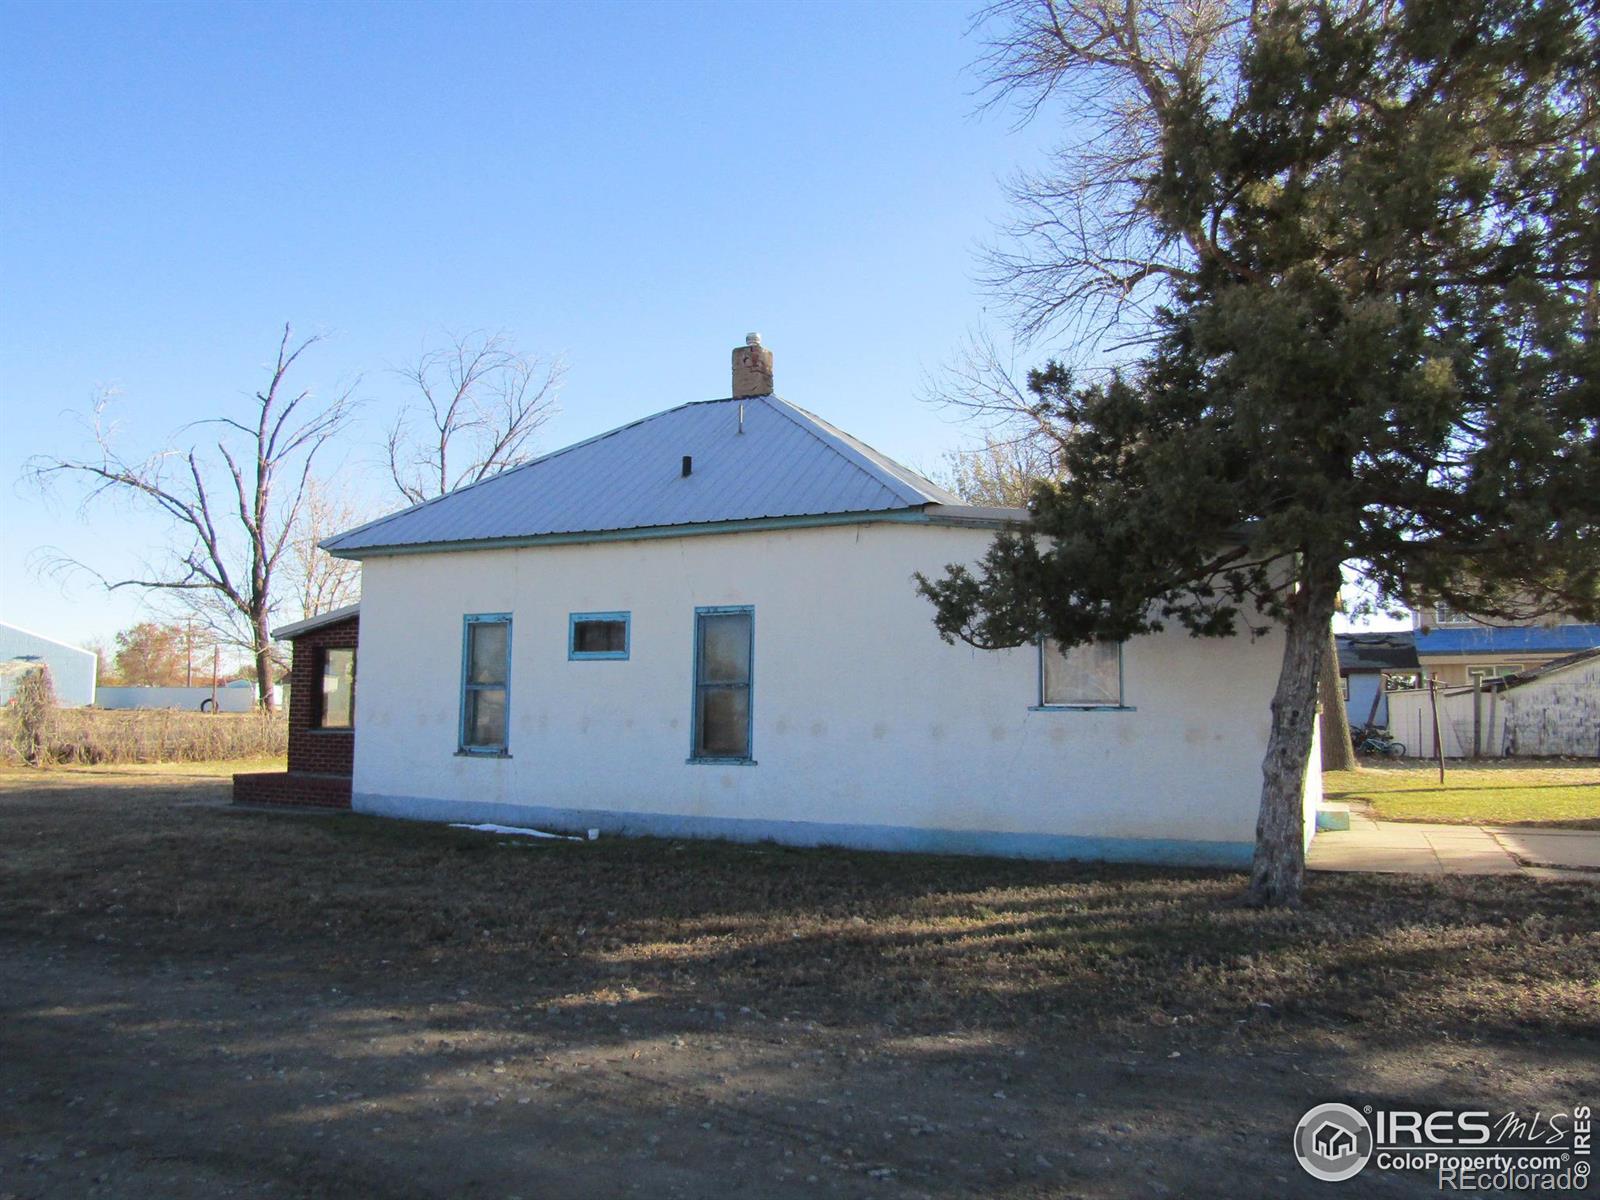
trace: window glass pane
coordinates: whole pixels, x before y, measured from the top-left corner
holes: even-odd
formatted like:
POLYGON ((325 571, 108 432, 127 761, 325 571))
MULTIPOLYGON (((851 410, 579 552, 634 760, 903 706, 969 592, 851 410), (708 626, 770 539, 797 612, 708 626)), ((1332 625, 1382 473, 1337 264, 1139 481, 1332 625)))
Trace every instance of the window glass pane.
POLYGON ((747 683, 750 675, 751 613, 728 613, 724 614, 705 614, 701 616, 701 641, 699 671, 699 683, 747 683))
POLYGON ((627 626, 624 620, 579 620, 574 622, 574 639, 573 651, 577 653, 621 653, 627 650, 627 626))
POLYGON ((697 691, 699 704, 697 756, 712 757, 745 758, 749 756, 749 688, 743 686, 702 688, 697 691))
POLYGON ((1121 704, 1120 643, 1104 641, 1078 645, 1063 653, 1054 641, 1046 639, 1041 649, 1043 657, 1043 703, 1048 704, 1121 704))
POLYGON ((505 684, 506 677, 509 624, 505 622, 478 622, 469 625, 470 649, 469 682, 481 684, 505 684))
POLYGON ((505 746, 506 694, 504 688, 469 689, 466 697, 467 711, 466 729, 468 746, 505 746))
POLYGON ((350 728, 353 722, 355 668, 355 651, 350 649, 330 649, 325 651, 323 664, 321 726, 325 728, 350 728))

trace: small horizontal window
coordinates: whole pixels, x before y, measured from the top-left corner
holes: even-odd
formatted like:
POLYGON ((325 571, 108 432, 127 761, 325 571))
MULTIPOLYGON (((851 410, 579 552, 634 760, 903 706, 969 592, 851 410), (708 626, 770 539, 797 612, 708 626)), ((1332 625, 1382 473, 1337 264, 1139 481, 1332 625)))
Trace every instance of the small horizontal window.
POLYGON ((1121 642, 1099 641, 1081 644, 1064 651, 1051 638, 1041 641, 1041 704, 1046 707, 1119 707, 1123 705, 1121 642))
POLYGON ((630 614, 626 612, 608 612, 604 613, 574 613, 569 616, 569 660, 604 659, 616 660, 629 658, 630 614))

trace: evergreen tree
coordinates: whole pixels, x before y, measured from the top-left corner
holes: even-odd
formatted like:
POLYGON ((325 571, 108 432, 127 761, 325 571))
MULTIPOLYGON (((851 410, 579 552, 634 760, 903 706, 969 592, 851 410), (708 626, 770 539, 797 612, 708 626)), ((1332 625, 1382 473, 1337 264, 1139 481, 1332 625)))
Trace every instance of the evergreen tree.
MULTIPOLYGON (((1055 361, 1029 374, 1032 414, 1061 448, 1062 479, 1034 487, 1030 527, 999 535, 981 563, 919 580, 943 636, 985 647, 1016 646, 1046 634, 1064 645, 1154 632, 1174 622, 1196 636, 1228 636, 1282 626, 1284 651, 1272 712, 1249 897, 1256 904, 1296 904, 1303 876, 1300 799, 1329 627, 1345 569, 1362 574, 1386 596, 1426 594, 1480 615, 1514 617, 1560 611, 1600 620, 1600 155, 1600 15, 1577 0, 1472 0, 1212 6, 1227 20, 1170 40, 1180 51, 1142 62, 1147 4, 1006 4, 998 15, 1018 24, 996 53, 1036 87, 1121 63, 1143 99, 1126 221, 1125 292, 1159 281, 1146 351, 1107 378, 1088 378, 1055 361)), ((1016 256, 1014 281, 1038 320, 1068 293, 1041 294, 1038 280, 1096 278, 1080 260, 1029 277, 1016 256)), ((1092 262, 1103 298, 1109 259, 1092 262)))

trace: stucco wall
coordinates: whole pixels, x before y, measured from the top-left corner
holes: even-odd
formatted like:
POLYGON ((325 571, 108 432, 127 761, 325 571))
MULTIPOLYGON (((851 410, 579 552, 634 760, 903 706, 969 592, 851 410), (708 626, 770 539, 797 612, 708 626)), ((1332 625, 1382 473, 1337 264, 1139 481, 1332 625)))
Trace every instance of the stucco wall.
POLYGON ((1037 650, 986 652, 940 642, 910 576, 980 555, 992 536, 984 530, 896 525, 863 526, 369 559, 364 563, 355 808, 407 817, 541 821, 622 830, 1064 856, 1247 863, 1256 819, 1269 702, 1281 654, 1279 637, 1196 640, 1176 631, 1133 641, 1125 650, 1125 711, 1038 711, 1037 650), (753 766, 688 764, 695 607, 754 605, 753 766), (457 755, 463 614, 513 613, 509 758, 457 755), (630 610, 632 656, 626 661, 567 661, 569 612, 630 610))
POLYGON ((1303 844, 1308 849, 1316 832, 1316 811, 1323 798, 1323 790, 1321 724, 1320 719, 1313 727, 1312 742, 1302 789, 1303 844))

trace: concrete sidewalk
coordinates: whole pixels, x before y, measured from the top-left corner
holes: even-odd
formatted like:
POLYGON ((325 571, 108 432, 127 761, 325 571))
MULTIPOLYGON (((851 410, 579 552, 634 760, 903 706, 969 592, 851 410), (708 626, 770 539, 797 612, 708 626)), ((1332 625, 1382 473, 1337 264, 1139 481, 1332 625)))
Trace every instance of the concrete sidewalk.
POLYGON ((1306 864, 1313 870, 1427 874, 1526 875, 1531 877, 1588 880, 1600 885, 1600 831, 1540 829, 1380 821, 1366 811, 1352 810, 1349 830, 1325 831, 1314 837, 1306 864))

